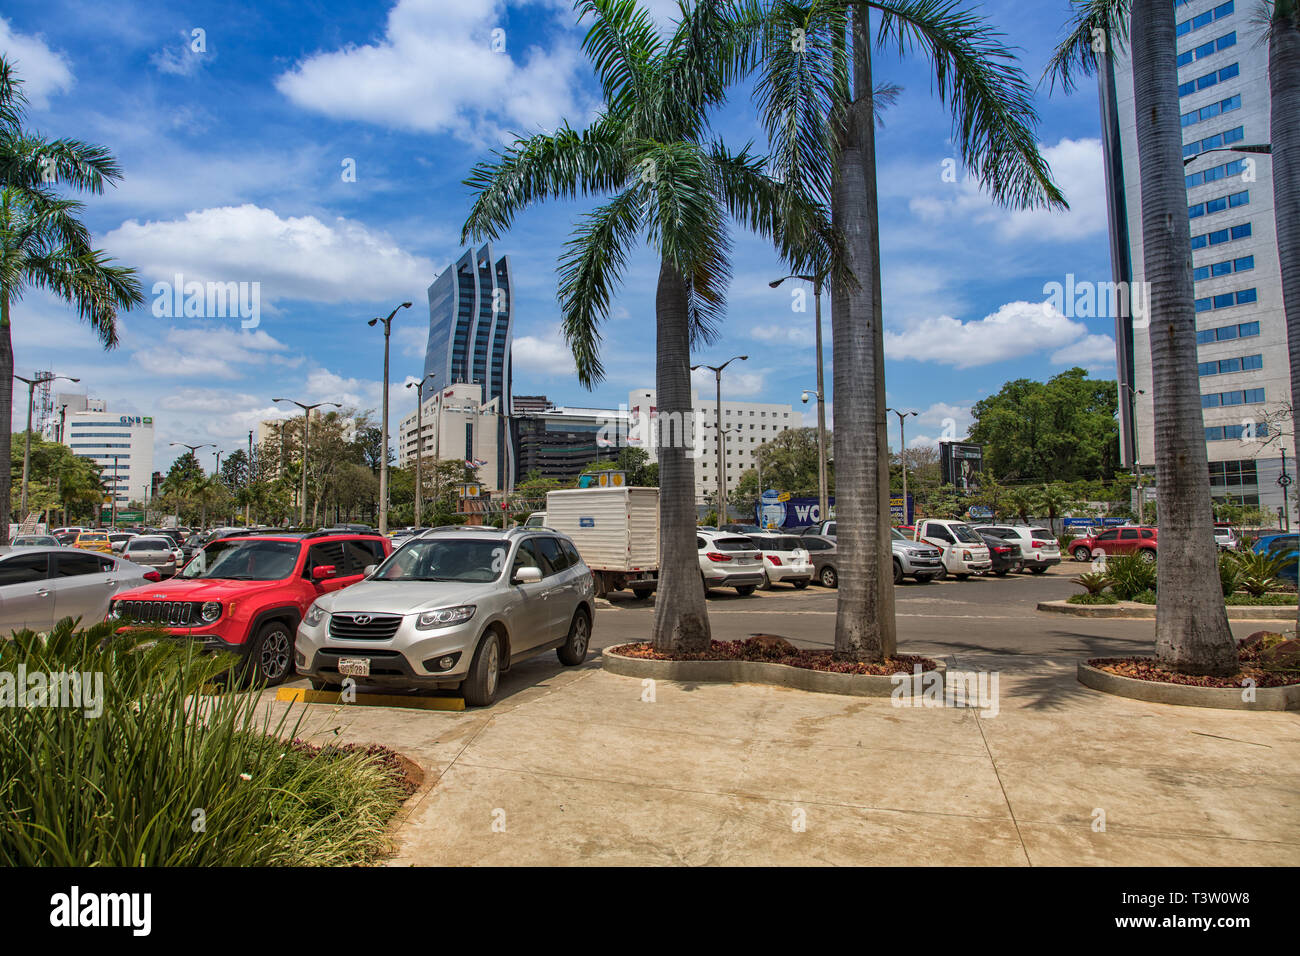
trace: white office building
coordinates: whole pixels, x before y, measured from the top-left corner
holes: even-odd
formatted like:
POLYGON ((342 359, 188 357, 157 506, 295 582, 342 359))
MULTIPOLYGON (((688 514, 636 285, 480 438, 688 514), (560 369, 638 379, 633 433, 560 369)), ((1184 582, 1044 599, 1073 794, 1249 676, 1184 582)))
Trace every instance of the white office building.
POLYGON ((483 404, 483 386, 476 383, 454 383, 430 394, 426 390, 421 421, 414 410, 398 423, 397 462, 401 468, 413 464, 418 453, 427 460, 435 458, 478 463, 478 473, 485 489, 494 492, 501 491, 499 462, 500 452, 498 438, 504 433, 498 427, 500 400, 496 398, 483 404), (422 425, 422 431, 417 431, 417 423, 422 425))
MULTIPOLYGON (((784 430, 802 427, 802 416, 795 414, 790 404, 731 401, 724 398, 722 406, 723 454, 726 492, 730 494, 746 471, 757 467, 756 450, 784 430)), ((702 398, 693 389, 691 421, 684 426, 694 460, 697 501, 703 503, 714 499, 718 490, 718 463, 717 402, 714 397, 702 398)), ((637 389, 629 393, 629 446, 645 448, 653 461, 657 461, 656 392, 652 389, 637 389)))
POLYGON ((63 442, 79 457, 88 458, 100 466, 103 482, 121 510, 131 501, 144 502, 148 500, 154 464, 154 419, 149 416, 110 413, 106 401, 75 395, 59 395, 56 403, 60 410, 63 427, 63 442))
MULTIPOLYGON (((1173 0, 1177 25, 1178 79, 1194 275, 1203 420, 1213 496, 1282 512, 1282 447, 1295 456, 1294 425, 1281 414, 1291 404, 1287 342, 1275 230, 1271 158, 1265 154, 1236 151, 1232 147, 1270 143, 1270 104, 1266 46, 1260 45, 1260 25, 1253 22, 1254 0, 1173 0)), ((1113 279, 1130 283, 1144 279, 1140 184, 1132 69, 1127 50, 1117 50, 1103 66, 1099 78, 1113 279)), ((1154 473, 1152 386, 1148 330, 1123 313, 1116 318, 1122 456, 1128 467, 1154 473), (1131 389, 1142 391, 1130 406, 1131 389)))

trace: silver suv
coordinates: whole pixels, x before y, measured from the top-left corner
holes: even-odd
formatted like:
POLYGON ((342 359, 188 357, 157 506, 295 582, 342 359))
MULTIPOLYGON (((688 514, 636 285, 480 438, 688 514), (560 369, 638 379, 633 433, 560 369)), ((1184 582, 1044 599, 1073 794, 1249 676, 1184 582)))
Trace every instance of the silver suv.
POLYGON ((468 705, 486 706, 496 698, 500 673, 517 661, 555 648, 562 665, 574 666, 584 661, 592 630, 594 595, 593 577, 568 537, 549 531, 455 526, 435 529, 413 538, 356 584, 321 596, 309 607, 296 633, 296 667, 318 690, 338 685, 350 675, 358 683, 427 688, 460 688, 468 705))

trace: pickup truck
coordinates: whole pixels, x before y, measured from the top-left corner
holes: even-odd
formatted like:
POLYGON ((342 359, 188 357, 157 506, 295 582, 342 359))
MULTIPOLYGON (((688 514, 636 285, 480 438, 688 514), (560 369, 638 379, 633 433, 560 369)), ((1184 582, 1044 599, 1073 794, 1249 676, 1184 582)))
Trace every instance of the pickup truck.
POLYGON ((914 540, 927 542, 941 549, 944 569, 959 580, 964 580, 973 574, 989 571, 993 567, 989 550, 981 535, 966 522, 952 519, 927 519, 916 522, 914 540))

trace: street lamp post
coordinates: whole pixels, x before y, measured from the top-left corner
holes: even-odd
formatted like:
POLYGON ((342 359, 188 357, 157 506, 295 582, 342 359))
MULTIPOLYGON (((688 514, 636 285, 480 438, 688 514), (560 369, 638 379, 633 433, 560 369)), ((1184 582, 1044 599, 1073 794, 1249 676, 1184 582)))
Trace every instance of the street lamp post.
POLYGON ((1289 508, 1289 487, 1292 483, 1292 477, 1288 474, 1286 466, 1286 450, 1284 445, 1281 449, 1281 473, 1276 483, 1282 488, 1283 506, 1283 531, 1290 532, 1289 508))
MULTIPOLYGON (((19 517, 20 522, 25 520, 27 515, 30 459, 30 444, 35 387, 61 379, 79 383, 80 378, 50 374, 29 379, 15 374, 13 378, 27 384, 29 393, 24 446, 24 453, 21 486, 19 517)), ((6 526, 4 540, 7 540, 8 529, 6 526)))
POLYGON ((769 287, 778 288, 786 279, 795 278, 811 283, 814 289, 815 310, 816 381, 819 478, 819 519, 823 521, 828 520, 828 492, 825 409, 821 309, 821 296, 826 273, 822 272, 814 276, 802 275, 794 275, 770 282, 769 287))
MULTIPOLYGON (((273 398, 273 402, 288 402, 301 408, 304 412, 304 434, 303 438, 300 513, 300 527, 306 528, 307 498, 307 473, 310 419, 310 411, 323 406, 343 407, 338 403, 332 402, 321 402, 310 404, 301 403, 295 400, 282 398, 273 398)), ((385 416, 386 412, 386 384, 385 386, 385 416)), ((384 456, 386 459, 386 447, 384 456)))
POLYGON ((696 365, 690 367, 691 371, 704 368, 714 371, 716 387, 715 430, 717 434, 718 451, 717 458, 718 469, 717 490, 717 529, 721 530, 725 521, 725 475, 723 441, 721 393, 721 375, 723 370, 734 361, 747 361, 748 355, 737 355, 718 366, 696 365))
POLYGON ((110 456, 113 460, 114 465, 113 480, 113 486, 111 494, 110 528, 116 530, 117 505, 119 476, 119 468, 118 463, 121 458, 125 456, 115 454, 110 456))
POLYGON ((250 525, 251 490, 253 477, 253 437, 254 433, 251 429, 248 434, 248 453, 247 470, 245 486, 246 499, 245 508, 245 528, 250 525))
POLYGON ((886 412, 892 412, 898 417, 900 425, 900 462, 902 474, 902 488, 904 523, 908 523, 908 510, 907 506, 908 496, 908 476, 906 462, 905 418, 909 416, 915 417, 918 413, 914 411, 902 411, 891 408, 886 408, 886 412))
POLYGON ((386 318, 381 319, 377 317, 369 320, 367 324, 373 327, 379 322, 383 322, 384 336, 384 352, 381 439, 382 446, 381 451, 379 522, 379 534, 387 534, 388 488, 388 420, 389 398, 388 392, 389 374, 389 350, 392 320, 401 308, 410 308, 412 303, 408 301, 393 309, 386 318))
MULTIPOLYGON (((1137 482, 1138 524, 1141 527, 1144 523, 1144 500, 1143 477, 1140 461, 1140 441, 1135 433, 1134 440, 1134 465, 1137 482)), ((1128 383, 1121 383, 1121 388, 1125 389, 1129 396, 1130 404, 1130 415, 1136 432, 1136 407, 1137 395, 1144 394, 1144 389, 1136 389, 1128 383)))
POLYGON ((415 494, 414 498, 415 506, 413 526, 418 528, 422 526, 422 468, 423 446, 422 423, 423 389, 431 376, 427 375, 418 382, 410 382, 406 383, 406 388, 415 388, 417 392, 417 427, 415 481, 415 494))
MULTIPOLYGON (((177 447, 186 447, 197 460, 197 450, 201 448, 210 447, 217 447, 211 443, 193 444, 170 442, 168 446, 177 447)), ((200 526, 206 526, 206 491, 201 495, 201 515, 200 526)), ((206 472, 199 463, 201 473, 206 479, 206 472)))

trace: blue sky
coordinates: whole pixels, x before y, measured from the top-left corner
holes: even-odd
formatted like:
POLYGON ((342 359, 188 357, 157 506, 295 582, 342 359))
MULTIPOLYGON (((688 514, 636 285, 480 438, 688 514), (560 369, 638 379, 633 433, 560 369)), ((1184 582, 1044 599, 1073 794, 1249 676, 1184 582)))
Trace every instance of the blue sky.
MULTIPOLYGON (((233 451, 259 420, 283 415, 270 400, 277 395, 379 408, 383 336, 364 322, 406 299, 416 304, 394 322, 392 422, 415 407, 402 381, 421 373, 427 332, 426 287, 455 256, 470 196, 461 182, 473 164, 516 133, 584 123, 600 103, 568 0, 418 0, 241 4, 8 0, 0 17, 0 50, 16 62, 32 103, 29 125, 50 136, 73 136, 110 146, 126 170, 121 186, 87 201, 86 217, 103 249, 140 270, 146 291, 181 272, 186 280, 260 283, 260 325, 243 329, 238 318, 185 319, 155 316, 152 301, 122 318, 122 347, 106 354, 70 309, 34 292, 13 310, 17 373, 46 369, 77 377, 115 412, 154 415, 158 438, 155 467, 165 469, 173 457, 168 441, 211 442, 233 451)), ((1045 283, 1109 279, 1096 89, 1089 80, 1072 97, 1039 95, 1040 141, 1073 210, 1067 213, 1012 213, 994 208, 960 169, 946 181, 944 161, 955 158, 948 115, 935 95, 923 60, 878 55, 875 75, 904 88, 878 136, 889 404, 921 413, 909 426, 908 445, 934 442, 950 418, 963 436, 972 404, 1015 377, 1045 378, 1075 364, 1112 377, 1114 357, 1109 318, 1068 318, 1043 306, 1045 283)), ((555 260, 577 217, 593 202, 542 205, 525 213, 495 249, 511 256, 516 283, 515 394, 545 394, 558 403, 618 407, 632 387, 653 386, 655 260, 646 250, 632 260, 605 331, 606 382, 590 393, 578 385, 558 329, 555 260)), ((724 336, 697 357, 704 362, 747 352, 750 361, 728 368, 724 397, 799 404, 800 390, 815 383, 812 311, 794 312, 790 287, 768 288, 785 270, 759 239, 738 232, 724 336)), ((980 7, 1021 52, 1023 68, 1036 81, 1069 13, 1066 0, 995 1, 980 7)), ((714 124, 729 143, 764 145, 752 104, 741 90, 714 124)), ((675 0, 644 0, 665 25, 675 0)), ((15 398, 15 427, 22 427, 26 390, 15 398)), ((829 296, 824 327, 830 381, 829 296)))

